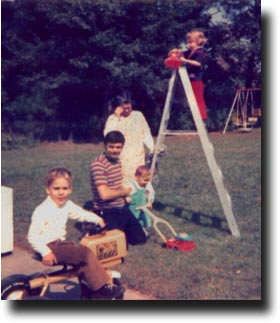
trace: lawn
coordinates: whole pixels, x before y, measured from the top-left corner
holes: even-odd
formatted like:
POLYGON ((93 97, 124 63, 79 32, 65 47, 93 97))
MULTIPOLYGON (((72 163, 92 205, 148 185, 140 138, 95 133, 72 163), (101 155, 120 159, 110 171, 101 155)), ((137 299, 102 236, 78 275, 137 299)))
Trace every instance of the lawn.
MULTIPOLYGON (((164 219, 168 220, 177 232, 187 232, 191 234, 197 246, 193 251, 183 253, 162 248, 160 236, 153 230, 147 244, 139 246, 130 246, 124 263, 116 268, 121 271, 123 284, 128 288, 132 288, 164 300, 261 300, 261 129, 254 129, 249 133, 227 132, 224 136, 220 133, 210 133, 209 137, 214 146, 216 159, 223 172, 225 185, 231 197, 234 213, 241 235, 240 239, 231 236, 198 136, 166 137, 167 154, 160 159, 159 180, 155 187, 156 193, 156 200, 154 204, 154 212, 164 219)), ((89 176, 89 166, 93 158, 103 150, 103 144, 77 144, 69 142, 45 143, 35 147, 2 152, 2 184, 14 188, 14 225, 16 246, 30 250, 26 237, 33 209, 45 198, 44 179, 48 169, 58 165, 70 168, 74 176, 74 190, 72 194, 72 200, 82 205, 91 199, 89 176)), ((76 240, 79 234, 70 221, 69 226, 69 237, 76 240)), ((167 237, 171 237, 169 231, 164 231, 167 237)))

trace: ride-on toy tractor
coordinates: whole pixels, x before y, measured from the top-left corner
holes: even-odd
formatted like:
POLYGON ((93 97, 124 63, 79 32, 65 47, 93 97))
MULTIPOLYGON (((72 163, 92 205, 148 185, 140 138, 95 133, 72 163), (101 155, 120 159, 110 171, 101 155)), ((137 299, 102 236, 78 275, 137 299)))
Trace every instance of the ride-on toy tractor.
MULTIPOLYGON (((50 285, 56 283, 75 278, 77 278, 80 286, 80 299, 92 299, 92 293, 84 280, 79 275, 80 265, 67 265, 63 263, 60 263, 53 266, 60 267, 58 270, 46 271, 29 275, 16 274, 4 278, 1 282, 1 300, 16 300, 47 299, 45 295, 50 285)), ((123 260, 127 253, 127 248, 125 234, 121 231, 116 229, 107 231, 103 231, 100 227, 92 223, 78 223, 77 227, 81 229, 83 236, 80 241, 81 244, 86 246, 92 250, 95 254, 104 268, 106 269, 111 277, 113 283, 119 285, 120 283, 120 273, 118 272, 109 270, 109 268, 123 262, 123 260)), ((117 298, 119 299, 123 299, 123 295, 117 298)), ((39 260, 36 255, 35 259, 39 260)))

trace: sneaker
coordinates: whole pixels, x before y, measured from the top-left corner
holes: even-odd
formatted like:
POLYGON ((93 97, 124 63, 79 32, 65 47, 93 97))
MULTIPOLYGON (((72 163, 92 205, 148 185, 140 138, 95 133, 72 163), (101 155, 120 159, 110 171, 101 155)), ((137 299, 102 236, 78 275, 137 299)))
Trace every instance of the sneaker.
POLYGON ((112 284, 106 284, 98 290, 93 292, 92 293, 92 299, 122 299, 124 294, 125 288, 120 285, 112 284))

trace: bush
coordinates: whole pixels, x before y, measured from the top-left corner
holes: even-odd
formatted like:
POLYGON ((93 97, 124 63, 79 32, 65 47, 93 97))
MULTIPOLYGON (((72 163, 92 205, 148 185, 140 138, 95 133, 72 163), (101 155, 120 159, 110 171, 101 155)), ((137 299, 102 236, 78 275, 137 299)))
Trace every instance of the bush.
POLYGON ((18 135, 6 133, 1 133, 1 143, 2 149, 3 151, 21 148, 22 147, 34 147, 37 143, 37 142, 33 137, 32 135, 28 135, 26 136, 22 135, 18 135))

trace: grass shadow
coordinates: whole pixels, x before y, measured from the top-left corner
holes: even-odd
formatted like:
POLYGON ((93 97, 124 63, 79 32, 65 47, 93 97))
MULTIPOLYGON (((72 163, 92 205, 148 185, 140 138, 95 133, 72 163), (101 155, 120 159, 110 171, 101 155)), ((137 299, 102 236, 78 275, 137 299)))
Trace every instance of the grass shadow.
POLYGON ((171 204, 164 204, 158 201, 154 201, 153 206, 154 210, 159 211, 157 212, 166 211, 171 212, 175 217, 181 218, 198 225, 200 226, 214 228, 222 232, 229 233, 231 233, 229 229, 224 227, 224 225, 227 225, 227 221, 216 215, 209 215, 201 212, 193 211, 193 210, 181 207, 175 206, 171 204))
MULTIPOLYGON (((173 214, 174 216, 178 217, 203 227, 207 227, 214 228, 222 232, 229 233, 230 235, 230 230, 224 226, 227 225, 227 221, 218 216, 214 215, 209 215, 201 212, 197 212, 186 208, 175 206, 171 204, 164 204, 159 201, 155 201, 153 204, 153 209, 158 212, 166 211, 173 214)), ((92 200, 84 201, 83 208, 87 210, 92 211, 92 200)))

